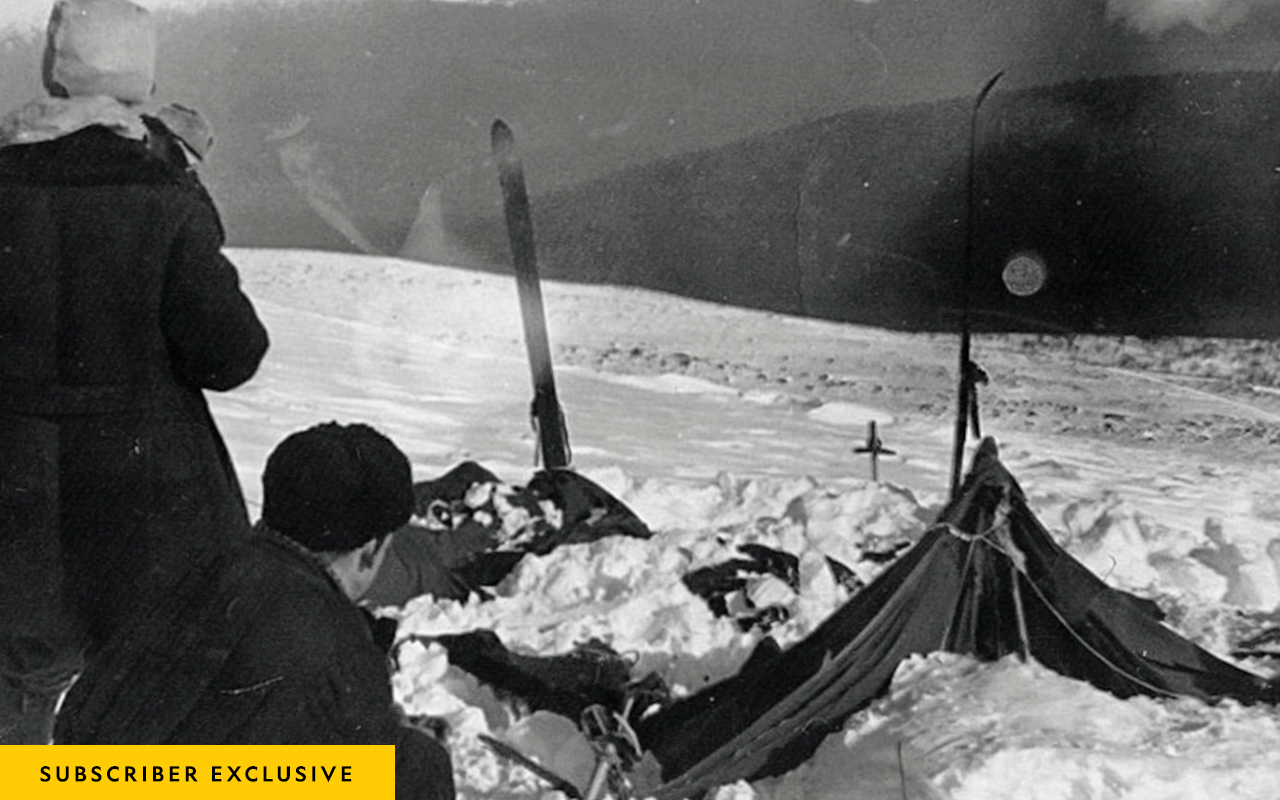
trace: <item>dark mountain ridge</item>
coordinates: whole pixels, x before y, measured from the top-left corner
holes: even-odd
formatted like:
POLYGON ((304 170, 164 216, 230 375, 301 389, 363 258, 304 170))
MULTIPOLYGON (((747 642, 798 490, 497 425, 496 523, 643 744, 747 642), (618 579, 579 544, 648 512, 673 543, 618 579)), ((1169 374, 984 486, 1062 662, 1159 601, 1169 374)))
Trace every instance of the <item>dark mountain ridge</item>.
MULTIPOLYGON (((1272 266, 1279 251, 1280 139, 1274 132, 1280 101, 1270 71, 1136 76, 1075 81, 992 94, 979 117, 975 186, 975 276, 971 301, 981 327, 996 329, 1259 336, 1273 331, 1280 284, 1272 266), (1005 268, 1019 254, 1039 263, 1043 288, 1024 296, 1009 290, 1005 268)), ((535 219, 546 275, 567 280, 635 285, 780 312, 909 329, 949 329, 958 317, 968 215, 966 194, 971 98, 896 106, 863 108, 711 150, 667 158, 540 197, 535 219)), ((479 263, 504 264, 505 239, 498 218, 446 197, 446 226, 479 263)))

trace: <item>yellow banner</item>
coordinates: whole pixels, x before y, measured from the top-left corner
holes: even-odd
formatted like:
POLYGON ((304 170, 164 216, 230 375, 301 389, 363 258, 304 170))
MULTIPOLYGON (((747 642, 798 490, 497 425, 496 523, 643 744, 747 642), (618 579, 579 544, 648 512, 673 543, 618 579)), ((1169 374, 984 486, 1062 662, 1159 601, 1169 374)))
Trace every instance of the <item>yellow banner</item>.
POLYGON ((395 798, 395 748, 392 744, 359 746, 233 745, 207 746, 69 745, 65 746, 0 746, 0 784, 5 798, 12 800, 38 800, 141 797, 236 799, 262 797, 343 798, 347 800, 370 798, 395 798))

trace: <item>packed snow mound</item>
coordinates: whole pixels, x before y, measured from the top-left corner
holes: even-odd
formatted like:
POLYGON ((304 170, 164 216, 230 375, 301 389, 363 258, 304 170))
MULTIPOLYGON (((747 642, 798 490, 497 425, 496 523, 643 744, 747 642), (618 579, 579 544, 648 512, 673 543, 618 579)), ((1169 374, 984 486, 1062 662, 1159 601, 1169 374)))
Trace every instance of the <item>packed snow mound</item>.
POLYGON ((886 411, 845 401, 832 401, 824 403, 808 412, 810 418, 833 425, 863 428, 869 423, 874 421, 881 426, 891 424, 895 421, 894 415, 886 411))
POLYGON ((1270 610, 1280 605, 1280 538, 1236 536, 1226 530, 1221 519, 1206 517, 1200 530, 1170 526, 1143 513, 1133 503, 1106 492, 1100 497, 1077 500, 1067 505, 1062 514, 1064 544, 1074 556, 1101 577, 1120 588, 1176 597, 1187 594, 1201 601, 1223 603, 1239 609, 1270 610))
POLYGON ((673 373, 667 373, 655 376, 610 375, 605 380, 619 384, 644 388, 654 391, 678 395, 683 394, 727 395, 736 397, 740 394, 734 389, 702 379, 673 373))

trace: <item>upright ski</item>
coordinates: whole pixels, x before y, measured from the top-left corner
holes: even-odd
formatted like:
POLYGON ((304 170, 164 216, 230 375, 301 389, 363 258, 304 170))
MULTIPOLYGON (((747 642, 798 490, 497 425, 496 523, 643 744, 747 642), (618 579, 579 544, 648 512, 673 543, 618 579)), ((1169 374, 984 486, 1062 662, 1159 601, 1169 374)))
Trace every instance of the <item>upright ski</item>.
POLYGON ((971 343, 972 337, 970 300, 975 258, 975 180, 979 113, 983 103, 1003 74, 1002 69, 989 79, 976 97, 970 121, 966 192, 967 196, 966 243, 962 271, 960 294, 961 310, 957 402, 957 415, 954 429, 950 497, 957 497, 960 489, 967 428, 972 425, 976 438, 981 438, 976 395, 976 386, 986 374, 971 360, 971 343))
POLYGON ((532 412, 543 469, 567 468, 570 463, 570 448, 562 410, 557 397, 538 272, 530 208, 522 166, 511 129, 500 119, 492 123, 491 146, 498 170, 504 202, 505 217, 517 280, 526 346, 532 374, 534 393, 532 412))

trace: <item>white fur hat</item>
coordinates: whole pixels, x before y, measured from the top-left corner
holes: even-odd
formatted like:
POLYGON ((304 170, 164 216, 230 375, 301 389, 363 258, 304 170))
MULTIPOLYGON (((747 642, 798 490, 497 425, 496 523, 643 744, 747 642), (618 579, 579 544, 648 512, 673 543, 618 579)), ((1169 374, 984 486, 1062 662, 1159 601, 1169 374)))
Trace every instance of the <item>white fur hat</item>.
POLYGON ((56 0, 49 23, 43 68, 44 84, 51 94, 75 97, 97 95, 108 96, 127 103, 140 103, 149 99, 153 93, 156 44, 154 24, 147 10, 127 0, 56 0))

